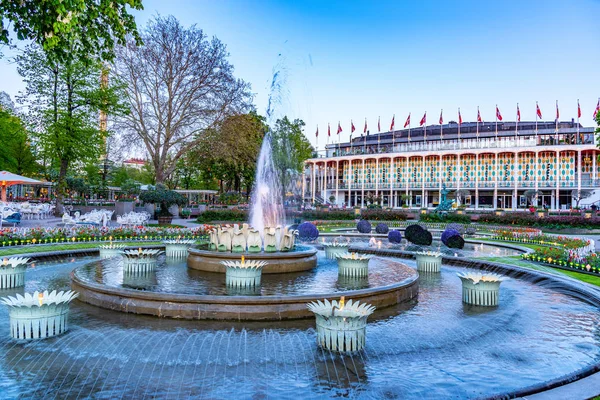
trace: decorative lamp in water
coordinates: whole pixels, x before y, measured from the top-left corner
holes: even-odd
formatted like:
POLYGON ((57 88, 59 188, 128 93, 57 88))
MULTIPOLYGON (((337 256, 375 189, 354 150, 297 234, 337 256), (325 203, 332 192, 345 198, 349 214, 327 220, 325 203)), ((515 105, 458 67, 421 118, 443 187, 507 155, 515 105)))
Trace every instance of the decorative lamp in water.
POLYGON ((421 272, 440 272, 441 268, 442 260, 442 256, 440 252, 423 251, 421 252, 416 252, 415 255, 417 263, 417 270, 421 272))
POLYGON ((499 302, 499 291, 501 282, 507 279, 506 277, 493 273, 469 272, 458 273, 457 276, 461 279, 463 288, 463 302, 467 304, 482 306, 497 306, 499 302))
POLYGON ((187 256, 189 247, 195 244, 195 240, 189 239, 178 239, 172 240, 166 240, 162 242, 165 246, 165 251, 166 257, 173 258, 183 258, 187 256))
POLYGON ((335 241, 330 243, 323 242, 323 246, 325 250, 326 257, 329 259, 335 259, 337 255, 348 254, 348 247, 349 247, 348 243, 342 243, 335 241))
POLYGON ((243 255, 240 261, 224 261, 220 262, 226 267, 226 286, 241 289, 252 289, 260 286, 263 267, 267 265, 268 262, 256 260, 245 260, 243 255))
POLYGON ((49 294, 46 290, 42 293, 37 291, 32 294, 26 293, 24 297, 19 294, 14 297, 10 296, 0 299, 2 303, 9 307, 9 311, 11 336, 15 339, 42 339, 58 335, 67 331, 68 327, 68 321, 69 305, 72 300, 78 296, 78 293, 71 291, 53 291, 49 294))
POLYGON ((100 245, 99 248, 100 258, 105 259, 112 258, 117 256, 121 254, 125 247, 125 245, 119 244, 115 244, 111 243, 107 245, 100 245))
POLYGON ((365 346, 367 317, 374 312, 375 307, 365 303, 354 302, 350 300, 346 303, 343 295, 338 303, 337 299, 330 302, 327 298, 323 301, 312 302, 307 305, 308 309, 315 314, 317 333, 317 339, 318 345, 329 350, 344 353, 362 350, 365 346))
POLYGON ((337 254, 336 257, 338 265, 338 275, 348 277, 356 277, 354 278, 364 277, 368 276, 368 266, 370 259, 374 256, 370 255, 359 254, 352 252, 354 253, 337 254))
POLYGON ((24 286, 25 280, 25 272, 27 267, 27 263, 31 260, 29 258, 19 257, 12 257, 10 258, 4 258, 0 263, 0 289, 7 289, 24 286))
POLYGON ((137 250, 126 250, 121 253, 124 261, 123 268, 125 272, 135 273, 142 272, 154 271, 158 262, 158 257, 163 251, 156 249, 144 249, 140 248, 137 250))

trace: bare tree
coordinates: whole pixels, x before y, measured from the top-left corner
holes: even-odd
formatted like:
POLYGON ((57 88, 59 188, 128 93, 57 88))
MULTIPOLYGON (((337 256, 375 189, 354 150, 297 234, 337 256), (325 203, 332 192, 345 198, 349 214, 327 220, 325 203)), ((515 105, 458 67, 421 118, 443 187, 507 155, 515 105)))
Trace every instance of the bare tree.
POLYGON ((458 204, 461 205, 466 198, 467 197, 471 195, 471 192, 467 189, 460 189, 455 192, 455 196, 458 204))
POLYGON ((591 190, 581 189, 574 189, 571 193, 572 199, 576 201, 576 208, 579 208, 579 204, 581 200, 591 197, 593 193, 591 190))
POLYGON ((127 84, 127 96, 132 112, 117 123, 116 129, 122 133, 121 142, 129 148, 136 144, 147 151, 155 170, 157 183, 163 183, 175 169, 177 161, 187 152, 199 143, 204 132, 214 127, 227 116, 248 110, 251 99, 249 85, 233 76, 233 66, 227 61, 228 53, 224 44, 216 38, 208 39, 201 29, 194 26, 185 29, 174 16, 162 17, 158 16, 151 20, 142 34, 143 46, 138 47, 133 40, 125 46, 118 49, 115 64, 116 75, 127 84))
POLYGON ((541 191, 532 189, 529 189, 524 192, 524 196, 525 196, 529 204, 533 206, 534 203, 538 196, 539 196, 543 193, 541 191))

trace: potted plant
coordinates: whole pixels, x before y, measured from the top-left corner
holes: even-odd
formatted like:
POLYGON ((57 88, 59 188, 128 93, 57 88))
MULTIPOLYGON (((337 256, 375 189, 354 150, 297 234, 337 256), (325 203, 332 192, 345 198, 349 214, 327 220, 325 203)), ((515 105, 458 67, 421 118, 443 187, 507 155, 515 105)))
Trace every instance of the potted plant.
POLYGON ((156 189, 145 191, 141 193, 140 198, 144 203, 159 205, 159 209, 157 212, 158 221, 159 225, 167 225, 171 224, 173 216, 169 211, 169 207, 173 205, 183 206, 187 203, 187 199, 183 195, 171 190, 167 190, 163 185, 157 185, 156 189))
POLYGON ((191 211, 185 209, 180 212, 181 217, 185 219, 189 219, 190 215, 191 215, 191 211))

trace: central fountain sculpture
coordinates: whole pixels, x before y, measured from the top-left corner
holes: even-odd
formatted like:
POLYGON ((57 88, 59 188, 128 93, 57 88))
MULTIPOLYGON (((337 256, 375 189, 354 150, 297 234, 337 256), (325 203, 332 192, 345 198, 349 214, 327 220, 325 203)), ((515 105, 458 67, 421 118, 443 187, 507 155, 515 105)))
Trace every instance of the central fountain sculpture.
POLYGON ((294 249, 296 237, 298 234, 298 230, 289 230, 287 227, 282 229, 280 225, 275 228, 269 227, 265 227, 262 238, 259 231, 244 223, 241 228, 238 224, 218 226, 210 231, 209 236, 209 249, 221 252, 246 253, 259 253, 263 251, 267 253, 283 252, 287 252, 294 249))

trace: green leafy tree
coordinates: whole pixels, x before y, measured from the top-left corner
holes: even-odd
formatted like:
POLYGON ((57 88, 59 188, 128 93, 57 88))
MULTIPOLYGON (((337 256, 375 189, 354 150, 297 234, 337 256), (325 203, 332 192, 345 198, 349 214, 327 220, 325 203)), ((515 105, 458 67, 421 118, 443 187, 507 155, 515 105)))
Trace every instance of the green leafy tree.
POLYGON ((41 155, 57 171, 56 184, 57 215, 63 214, 62 204, 66 191, 66 178, 71 168, 77 165, 82 166, 91 162, 96 162, 103 152, 107 133, 98 128, 98 115, 101 110, 109 114, 118 114, 126 112, 126 108, 119 102, 121 86, 115 84, 104 86, 100 84, 101 63, 86 63, 70 60, 60 62, 48 56, 38 46, 29 46, 17 58, 19 72, 24 79, 26 90, 20 101, 28 108, 27 118, 38 143, 41 155))
POLYGON ((165 186, 159 184, 155 189, 142 192, 139 199, 146 203, 155 204, 160 205, 160 210, 158 215, 163 216, 172 216, 168 209, 171 205, 175 205, 183 206, 187 204, 187 198, 179 193, 171 190, 167 190, 165 186))
POLYGON ((286 117, 276 121, 275 126, 271 131, 272 138, 273 158, 275 166, 278 170, 281 180, 283 190, 289 190, 292 182, 302 173, 305 160, 313 156, 314 150, 312 146, 302 131, 306 123, 299 119, 291 121, 286 117))
POLYGON ((113 49, 116 44, 124 44, 128 34, 138 43, 141 43, 133 15, 129 14, 129 9, 142 10, 142 0, 45 0, 41 1, 27 0, 1 0, 0 5, 0 44, 11 44, 8 29, 12 28, 19 40, 29 40, 38 45, 53 58, 63 62, 69 59, 81 61, 90 60, 94 62, 98 59, 110 60, 114 57, 113 49))
POLYGON ((38 168, 33 150, 30 144, 30 139, 29 134, 22 120, 7 108, 0 104, 0 141, 1 145, 0 158, 0 170, 7 170, 19 174, 30 174, 36 172, 38 168))

